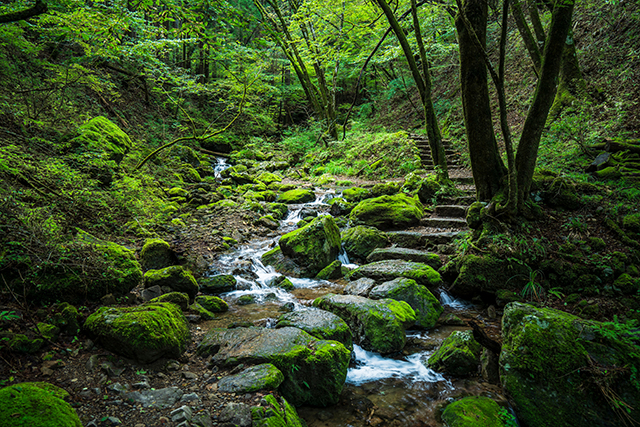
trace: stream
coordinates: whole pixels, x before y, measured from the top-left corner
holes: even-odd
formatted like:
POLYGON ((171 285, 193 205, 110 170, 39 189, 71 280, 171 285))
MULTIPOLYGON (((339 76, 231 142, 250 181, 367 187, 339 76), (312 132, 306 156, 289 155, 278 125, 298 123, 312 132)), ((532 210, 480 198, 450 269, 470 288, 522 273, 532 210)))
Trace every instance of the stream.
MULTIPOLYGON (((441 326, 427 331, 410 330, 406 332, 407 344, 402 353, 392 357, 366 351, 354 344, 354 353, 340 401, 337 405, 325 408, 301 407, 297 411, 310 427, 330 426, 334 427, 387 426, 441 426, 439 412, 446 404, 461 396, 482 395, 501 401, 500 388, 483 382, 481 378, 460 379, 447 376, 430 369, 423 363, 453 331, 469 329, 465 326, 441 326)), ((276 245, 283 234, 295 229, 303 211, 307 214, 311 210, 319 215, 327 215, 330 207, 324 202, 339 195, 339 190, 315 188, 316 201, 300 205, 289 205, 289 214, 281 223, 281 227, 265 240, 252 241, 240 246, 232 253, 218 257, 211 269, 211 274, 233 274, 237 280, 236 290, 220 295, 229 305, 229 311, 201 325, 204 330, 249 322, 257 326, 274 327, 277 319, 283 312, 300 309, 311 304, 314 299, 328 293, 343 293, 346 280, 329 281, 288 277, 295 287, 291 292, 269 285, 273 278, 280 276, 273 268, 262 264, 261 256, 276 245), (253 296, 253 302, 242 306, 237 302, 245 295, 253 296)), ((446 314, 453 313, 464 319, 481 317, 479 310, 472 304, 454 299, 442 289, 440 296, 446 314)), ((352 270, 358 266, 349 261, 344 250, 338 259, 352 270)))

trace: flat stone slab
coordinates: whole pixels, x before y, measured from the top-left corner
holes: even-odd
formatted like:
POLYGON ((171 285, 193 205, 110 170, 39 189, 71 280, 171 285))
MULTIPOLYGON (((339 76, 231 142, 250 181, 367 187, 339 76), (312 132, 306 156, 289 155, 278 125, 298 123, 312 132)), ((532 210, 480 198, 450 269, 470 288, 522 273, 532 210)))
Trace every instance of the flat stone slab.
POLYGON ((319 309, 314 307, 308 307, 303 309, 284 314, 279 318, 276 324, 276 328, 289 327, 287 326, 299 328, 313 336, 325 340, 333 340, 341 342, 347 349, 353 350, 353 340, 352 333, 347 323, 338 316, 328 311, 319 309))
POLYGON ((344 293, 348 295, 353 295, 367 297, 372 288, 376 286, 376 281, 372 279, 368 278, 361 278, 351 282, 345 286, 344 293))
POLYGON ((364 265, 359 267, 351 273, 349 279, 356 280, 366 276, 378 282, 387 282, 399 277, 403 277, 415 280, 418 284, 423 285, 431 289, 437 288, 442 282, 440 274, 427 264, 400 260, 385 260, 364 265))
POLYGON ((414 248, 418 249, 426 247, 427 240, 424 233, 408 231, 389 231, 387 235, 391 243, 401 247, 408 248, 414 248))
POLYGON ((379 261, 396 259, 400 260, 418 262, 426 264, 435 269, 441 268, 442 264, 439 255, 430 252, 407 248, 393 247, 395 248, 376 248, 367 258, 368 263, 379 261))
POLYGON ((463 234, 460 230, 455 232, 446 232, 432 233, 428 233, 424 235, 426 241, 426 245, 438 245, 451 243, 455 238, 463 234))
POLYGON ((467 228, 467 223, 465 219, 455 218, 449 218, 431 217, 429 218, 422 218, 420 221, 420 225, 427 227, 442 228, 467 228))
POLYGON ((249 393, 261 390, 276 390, 284 380, 284 376, 281 371, 272 364, 260 364, 246 369, 238 374, 225 377, 218 382, 218 389, 223 392, 232 393, 249 393))
POLYGON ((439 217, 460 218, 465 218, 466 216, 467 206, 457 205, 437 205, 434 211, 435 215, 439 217))

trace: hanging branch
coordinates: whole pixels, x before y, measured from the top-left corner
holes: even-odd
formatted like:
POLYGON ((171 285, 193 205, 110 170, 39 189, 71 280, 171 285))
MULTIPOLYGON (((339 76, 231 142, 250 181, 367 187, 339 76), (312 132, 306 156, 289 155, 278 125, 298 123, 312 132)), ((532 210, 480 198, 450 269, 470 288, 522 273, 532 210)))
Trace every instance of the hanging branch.
POLYGON ((38 15, 46 13, 48 11, 48 7, 46 3, 41 0, 37 0, 34 6, 28 9, 16 12, 13 12, 2 15, 0 15, 0 23, 7 23, 16 22, 21 20, 25 20, 38 15))

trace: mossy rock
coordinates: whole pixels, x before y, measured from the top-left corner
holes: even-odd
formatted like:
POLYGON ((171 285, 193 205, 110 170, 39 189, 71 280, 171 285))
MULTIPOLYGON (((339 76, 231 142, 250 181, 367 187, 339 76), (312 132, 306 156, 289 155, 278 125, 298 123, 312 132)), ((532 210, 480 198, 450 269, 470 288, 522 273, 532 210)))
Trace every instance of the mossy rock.
POLYGON ((280 182, 282 181, 282 177, 276 174, 269 172, 262 172, 257 178, 257 180, 267 185, 267 186, 272 183, 276 182, 280 182))
POLYGON ((77 335, 80 329, 80 321, 82 317, 76 308, 72 305, 66 302, 62 302, 54 306, 54 311, 52 317, 51 323, 55 324, 62 332, 72 336, 77 335))
POLYGON ((319 280, 327 280, 338 279, 343 277, 342 268, 342 264, 340 260, 335 260, 330 264, 318 273, 315 278, 319 280))
POLYGON ((383 232, 374 227, 359 225, 354 227, 349 228, 343 232, 341 237, 344 248, 350 258, 356 260, 363 261, 377 248, 381 248, 386 247, 389 243, 387 235, 383 232))
POLYGON ((199 296, 195 298, 195 302, 200 304, 203 307, 209 311, 215 313, 226 312, 229 308, 227 302, 220 298, 215 296, 199 296))
POLYGON ((466 255, 458 261, 459 276, 455 279, 450 291, 455 295, 470 299, 478 295, 482 292, 486 292, 494 294, 500 289, 507 289, 520 291, 530 279, 530 269, 516 260, 502 259, 488 254, 483 256, 471 255, 466 255))
POLYGON ((221 392, 228 393, 250 393, 262 390, 276 390, 284 380, 284 375, 277 367, 269 363, 265 363, 248 368, 237 374, 224 377, 218 383, 218 388, 221 392))
POLYGON ((198 353, 202 358, 211 355, 211 363, 223 367, 234 366, 243 363, 272 363, 284 374, 285 379, 278 389, 279 393, 295 405, 309 404, 315 406, 324 406, 333 405, 338 402, 345 380, 351 352, 338 341, 320 340, 297 328, 287 327, 276 329, 250 327, 248 328, 220 329, 211 329, 198 346, 198 353))
POLYGON ((335 217, 338 216, 349 215, 355 205, 356 204, 348 202, 343 198, 339 197, 330 199, 327 203, 330 205, 330 211, 331 215, 335 217))
POLYGON ((298 415, 296 409, 283 398, 277 398, 270 394, 266 396, 260 406, 251 408, 253 427, 306 427, 307 425, 298 415))
POLYGON ((293 189, 295 190, 290 190, 283 193, 278 197, 278 202, 286 204, 300 204, 312 202, 314 201, 316 197, 314 192, 312 190, 304 189, 293 189))
POLYGON ((37 323, 37 330, 42 336, 44 338, 50 341, 55 341, 60 333, 60 328, 54 325, 42 322, 37 323))
POLYGON ((161 239, 147 239, 140 253, 140 263, 144 271, 145 270, 155 270, 164 268, 173 265, 176 260, 175 255, 171 249, 169 243, 161 239))
POLYGON ((506 427, 510 425, 515 425, 515 418, 493 400, 483 396, 469 396, 448 404, 442 414, 442 420, 446 423, 447 427, 506 427), (506 420, 510 420, 512 424, 507 424, 506 420))
POLYGON ((189 194, 189 191, 180 187, 173 187, 168 190, 167 191, 167 195, 172 198, 174 197, 187 198, 189 194))
POLYGON ((379 197, 385 195, 392 195, 397 194, 400 190, 401 186, 399 182, 389 181, 391 182, 378 183, 373 186, 370 190, 370 197, 379 197))
POLYGON ((10 427, 82 427, 82 424, 75 410, 64 399, 69 398, 69 393, 62 389, 51 384, 42 382, 17 383, 0 389, 0 425, 10 427))
POLYGON ((455 331, 448 337, 444 341, 435 353, 428 358, 427 365, 433 369, 439 371, 444 371, 453 375, 460 376, 465 376, 477 373, 477 368, 479 364, 479 359, 482 347, 474 338, 471 330, 465 331, 455 331))
POLYGON ((111 307, 104 307, 99 309, 88 318, 84 325, 84 329, 95 338, 96 342, 108 350, 143 363, 150 363, 163 357, 176 359, 185 351, 190 338, 188 323, 179 307, 172 303, 149 303, 141 306, 117 308, 111 307))
POLYGON ((180 292, 171 292, 164 294, 150 300, 149 303, 153 303, 168 302, 172 303, 178 306, 183 310, 187 310, 189 306, 189 297, 186 293, 180 292))
POLYGON ((195 302, 189 306, 189 310, 190 310, 198 315, 203 320, 212 320, 216 318, 215 314, 208 310, 200 304, 197 302, 195 302))
POLYGON ((354 188, 345 189, 342 194, 342 196, 347 202, 352 203, 357 203, 361 201, 370 197, 370 190, 364 188, 356 187, 352 187, 354 188))
POLYGON ((500 375, 503 388, 515 404, 519 420, 525 425, 566 427, 585 426, 611 426, 624 424, 614 404, 624 402, 625 417, 640 423, 640 396, 637 379, 633 376, 631 367, 640 366, 640 349, 637 332, 630 324, 592 322, 561 311, 518 303, 511 303, 505 307, 502 323, 503 344, 500 359, 500 375), (616 396, 615 401, 609 400, 604 396, 616 396))
POLYGON ((40 351, 44 344, 43 338, 31 338, 24 334, 9 334, 3 338, 7 338, 6 345, 9 350, 19 353, 30 354, 34 354, 40 351))
POLYGON ((102 151, 106 153, 109 159, 119 163, 132 146, 132 142, 129 136, 116 125, 104 116, 97 116, 80 126, 77 130, 78 135, 69 142, 70 146, 81 147, 96 151, 102 151))
POLYGON ((405 329, 411 327, 415 322, 415 312, 407 303, 390 299, 386 299, 375 301, 367 298, 350 295, 342 295, 328 294, 314 300, 313 306, 329 311, 343 319, 349 326, 353 334, 355 343, 367 350, 385 354, 401 351, 404 347, 406 340, 405 329))
POLYGON ((144 285, 145 289, 153 286, 168 287, 174 291, 187 293, 192 301, 199 290, 198 283, 190 272, 181 266, 173 266, 157 270, 149 270, 144 275, 144 285))
POLYGON ((239 305, 247 305, 255 303, 255 295, 246 294, 241 296, 240 296, 237 301, 238 306, 239 305))
POLYGON ((234 290, 237 283, 237 279, 233 275, 229 274, 223 274, 200 278, 199 288, 202 293, 209 294, 218 294, 228 292, 234 290))
POLYGON ((417 284, 415 280, 404 278, 397 278, 391 281, 383 283, 371 289, 368 297, 375 300, 389 298, 398 301, 403 301, 410 305, 414 311, 416 317, 415 326, 426 329, 434 327, 440 315, 444 310, 437 298, 424 286, 417 284))
POLYGON ((430 289, 435 289, 442 284, 442 280, 440 274, 427 264, 398 260, 385 260, 364 265, 359 267, 350 274, 349 279, 356 280, 365 277, 373 279, 379 282, 387 282, 399 277, 409 278, 414 280, 419 284, 425 286, 430 289))
POLYGON ((351 330, 346 322, 336 315, 330 312, 313 307, 305 307, 305 308, 281 315, 278 319, 276 324, 276 328, 289 327, 296 327, 319 339, 326 340, 333 340, 341 342, 346 348, 352 351, 353 347, 353 336, 351 330))
POLYGON ((438 269, 442 267, 442 262, 438 254, 419 250, 399 247, 393 247, 389 248, 376 248, 366 258, 367 263, 395 259, 407 261, 423 263, 435 269, 438 269))
POLYGON ((640 233, 640 214, 630 214, 623 217, 623 227, 628 230, 636 233, 640 233))
POLYGON ((272 266, 277 272, 285 274, 295 277, 301 277, 307 272, 291 258, 284 256, 280 247, 276 245, 276 247, 267 252, 262 255, 261 260, 263 264, 272 266))
POLYGON ((271 203, 267 205, 267 211, 277 220, 281 220, 285 218, 288 214, 289 210, 287 205, 283 203, 271 203))
POLYGON ((336 260, 341 248, 340 232, 331 216, 321 216, 314 219, 308 224, 301 228, 286 234, 280 238, 279 245, 284 255, 292 259, 297 264, 303 268, 307 277, 313 277, 318 274, 321 270, 336 260))
POLYGON ((420 201, 405 194, 398 194, 391 196, 382 196, 361 201, 350 213, 350 218, 354 224, 367 225, 381 229, 398 228, 412 226, 418 224, 424 213, 424 208, 420 201))
POLYGON ((256 224, 272 230, 275 230, 279 228, 279 222, 271 215, 267 215, 260 217, 256 222, 256 224))

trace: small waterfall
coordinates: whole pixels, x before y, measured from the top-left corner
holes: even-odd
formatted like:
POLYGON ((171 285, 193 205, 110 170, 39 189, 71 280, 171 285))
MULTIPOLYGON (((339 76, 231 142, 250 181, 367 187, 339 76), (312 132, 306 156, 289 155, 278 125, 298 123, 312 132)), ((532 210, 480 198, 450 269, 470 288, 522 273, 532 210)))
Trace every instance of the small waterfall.
POLYGON ((345 267, 352 269, 358 268, 358 265, 350 262, 348 255, 345 249, 343 247, 342 249, 338 256, 338 259, 342 264, 345 267))
POLYGON ((216 164, 214 168, 214 175, 217 180, 221 179, 221 172, 226 169, 232 166, 226 163, 226 159, 222 157, 216 157, 216 164))
POLYGON ((454 309, 458 310, 462 310, 474 307, 471 303, 456 299, 451 296, 448 292, 441 288, 440 291, 440 300, 441 304, 449 306, 454 309))

